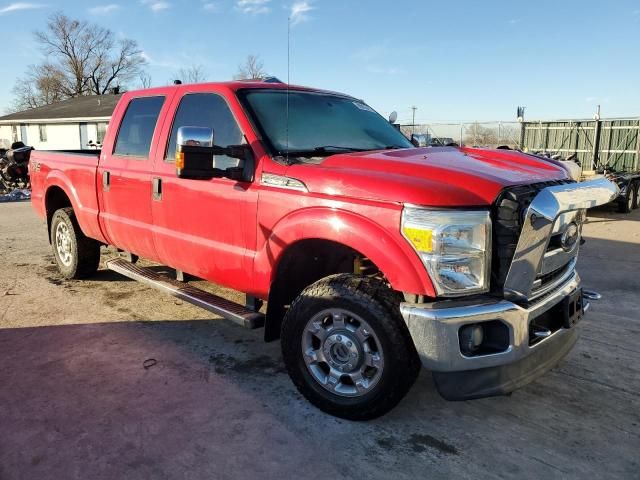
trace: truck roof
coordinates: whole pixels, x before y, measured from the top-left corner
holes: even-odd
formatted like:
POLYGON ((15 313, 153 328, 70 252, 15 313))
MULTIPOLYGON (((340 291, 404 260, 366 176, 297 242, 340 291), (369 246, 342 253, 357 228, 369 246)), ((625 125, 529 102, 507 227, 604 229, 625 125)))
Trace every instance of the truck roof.
POLYGON ((331 94, 346 97, 355 98, 351 96, 343 93, 327 90, 297 85, 292 85, 281 82, 273 81, 270 79, 257 79, 253 80, 238 80, 218 82, 209 82, 173 85, 161 87, 155 87, 147 89, 129 91, 125 95, 135 97, 143 92, 148 93, 155 93, 168 92, 174 90, 187 90, 191 89, 204 90, 208 87, 221 88, 225 88, 234 92, 247 89, 260 89, 279 90, 304 91, 331 94))

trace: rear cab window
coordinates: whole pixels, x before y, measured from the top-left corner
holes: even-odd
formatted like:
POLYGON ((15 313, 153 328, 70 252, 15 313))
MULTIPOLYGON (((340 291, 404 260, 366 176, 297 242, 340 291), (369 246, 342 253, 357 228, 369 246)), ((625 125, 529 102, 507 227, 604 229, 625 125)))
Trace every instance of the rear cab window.
POLYGON ((155 96, 151 97, 133 98, 128 105, 120 125, 114 149, 113 154, 119 156, 124 156, 142 159, 148 158, 153 137, 156 127, 161 109, 165 100, 165 96, 155 96))

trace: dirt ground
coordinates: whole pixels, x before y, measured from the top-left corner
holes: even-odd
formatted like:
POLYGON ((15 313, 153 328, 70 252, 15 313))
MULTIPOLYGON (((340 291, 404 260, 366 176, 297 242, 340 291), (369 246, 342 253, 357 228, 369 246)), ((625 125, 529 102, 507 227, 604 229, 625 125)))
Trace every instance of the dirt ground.
POLYGON ((249 331, 103 269, 87 281, 64 281, 58 276, 47 240, 45 226, 32 212, 28 203, 0 204, 0 479, 147 479, 424 478, 640 478, 640 225, 640 209, 628 217, 605 210, 591 212, 579 266, 585 285, 604 294, 583 322, 581 340, 556 370, 511 396, 455 403, 443 401, 435 392, 429 372, 424 371, 406 399, 387 416, 364 424, 344 421, 320 413, 299 395, 284 372, 277 343, 263 344, 261 330, 249 331))

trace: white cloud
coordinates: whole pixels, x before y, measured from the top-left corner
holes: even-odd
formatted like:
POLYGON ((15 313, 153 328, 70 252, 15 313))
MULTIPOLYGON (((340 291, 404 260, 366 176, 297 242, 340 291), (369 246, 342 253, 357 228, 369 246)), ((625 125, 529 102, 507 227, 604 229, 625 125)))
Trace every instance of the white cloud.
POLYGON ((2 15, 13 12, 23 10, 27 10, 44 8, 47 6, 42 4, 28 3, 13 3, 1 8, 0 9, 0 15, 2 15))
POLYGON ((150 56, 147 52, 143 51, 140 56, 152 67, 177 69, 181 67, 180 63, 175 61, 175 59, 168 60, 154 57, 150 56))
POLYGON ((270 0, 237 0, 236 5, 239 10, 244 13, 251 14, 262 14, 270 12, 269 4, 270 0))
POLYGON ((151 9, 152 11, 157 12, 168 9, 171 5, 167 2, 162 0, 142 0, 141 3, 151 9))
POLYGON ((219 11, 220 8, 218 4, 213 2, 204 2, 202 6, 203 10, 204 10, 208 12, 215 12, 219 11))
POLYGON ((404 70, 396 67, 390 66, 383 66, 375 64, 371 64, 366 66, 367 71, 375 74, 388 75, 402 75, 406 72, 404 70))
POLYGON ((384 58, 388 56, 394 52, 389 46, 389 42, 385 40, 381 43, 377 44, 373 44, 356 51, 353 55, 354 58, 360 61, 365 62, 370 62, 384 58))
POLYGON ((309 12, 315 9, 309 0, 301 0, 297 1, 292 5, 290 13, 291 24, 296 25, 305 21, 309 20, 309 12))
POLYGON ((105 5, 99 5, 88 9, 89 13, 93 15, 106 15, 111 13, 119 9, 120 9, 120 5, 116 4, 107 4, 105 5))

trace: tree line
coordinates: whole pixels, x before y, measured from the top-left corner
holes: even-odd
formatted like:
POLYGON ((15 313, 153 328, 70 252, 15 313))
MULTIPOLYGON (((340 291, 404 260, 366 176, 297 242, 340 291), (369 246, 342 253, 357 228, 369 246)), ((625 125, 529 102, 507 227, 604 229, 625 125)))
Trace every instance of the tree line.
MULTIPOLYGON (((44 58, 40 63, 29 66, 23 77, 18 79, 13 89, 13 101, 10 111, 19 111, 59 102, 66 99, 89 95, 103 95, 134 88, 149 88, 154 84, 147 70, 148 59, 136 40, 117 37, 111 30, 84 20, 73 19, 58 11, 50 17, 44 30, 34 32, 34 37, 44 58)), ((243 63, 239 65, 234 79, 255 79, 267 76, 263 63, 258 55, 249 55, 243 63)), ((175 71, 173 77, 187 83, 207 81, 207 73, 202 65, 190 65, 175 71)))

